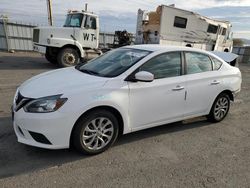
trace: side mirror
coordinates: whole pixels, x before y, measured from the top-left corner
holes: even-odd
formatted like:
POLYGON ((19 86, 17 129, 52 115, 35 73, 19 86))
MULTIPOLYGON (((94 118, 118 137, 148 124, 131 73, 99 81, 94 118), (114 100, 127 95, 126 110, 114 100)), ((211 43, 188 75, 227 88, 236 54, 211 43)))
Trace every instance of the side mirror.
POLYGON ((154 79, 154 75, 152 73, 145 71, 141 71, 135 74, 135 80, 143 82, 152 82, 154 79))

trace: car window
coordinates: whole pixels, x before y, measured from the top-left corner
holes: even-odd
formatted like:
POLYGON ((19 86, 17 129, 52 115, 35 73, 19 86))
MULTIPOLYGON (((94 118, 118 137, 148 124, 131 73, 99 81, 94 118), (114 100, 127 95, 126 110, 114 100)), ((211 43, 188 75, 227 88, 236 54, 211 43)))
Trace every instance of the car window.
POLYGON ((140 71, 147 71, 153 74, 154 74, 154 78, 157 79, 169 77, 172 77, 181 75, 181 53, 179 52, 169 52, 171 53, 167 53, 159 55, 153 58, 144 64, 140 67, 140 71))
POLYGON ((222 62, 217 59, 213 57, 211 57, 211 58, 213 62, 214 67, 213 70, 217 70, 221 67, 222 63, 222 62))
POLYGON ((200 72, 212 71, 212 63, 209 57, 206 55, 199 53, 190 52, 186 52, 185 55, 187 66, 187 74, 202 73, 200 72))

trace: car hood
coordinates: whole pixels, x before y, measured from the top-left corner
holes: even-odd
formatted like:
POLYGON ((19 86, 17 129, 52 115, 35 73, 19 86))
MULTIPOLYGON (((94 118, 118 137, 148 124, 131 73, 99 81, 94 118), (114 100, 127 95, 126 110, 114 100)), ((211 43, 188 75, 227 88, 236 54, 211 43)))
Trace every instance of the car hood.
POLYGON ((36 98, 54 95, 61 94, 68 94, 73 92, 77 90, 85 91, 103 87, 108 80, 108 78, 101 77, 95 76, 80 72, 73 67, 68 68, 58 69, 57 70, 51 71, 37 75, 26 81, 19 87, 19 91, 23 96, 31 98, 36 98))

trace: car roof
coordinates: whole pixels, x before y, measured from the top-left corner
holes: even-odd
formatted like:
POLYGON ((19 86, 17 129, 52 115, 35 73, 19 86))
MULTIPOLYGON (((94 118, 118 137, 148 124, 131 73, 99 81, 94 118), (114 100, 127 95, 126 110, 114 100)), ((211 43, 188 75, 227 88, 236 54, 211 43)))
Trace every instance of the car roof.
MULTIPOLYGON (((175 51, 183 51, 196 52, 205 54, 213 57, 218 59, 219 60, 224 62, 226 60, 220 56, 219 56, 215 54, 211 51, 211 52, 195 48, 190 47, 172 46, 156 44, 143 44, 141 45, 132 45, 122 47, 124 48, 129 48, 134 49, 145 50, 153 52, 159 52, 161 53, 175 51)), ((229 53, 228 51, 227 53, 229 53)))
POLYGON ((154 52, 161 51, 189 51, 205 53, 211 54, 209 53, 208 52, 203 50, 190 47, 171 46, 166 45, 154 44, 143 44, 141 45, 136 45, 126 46, 123 48, 131 48, 135 49, 146 50, 154 52))

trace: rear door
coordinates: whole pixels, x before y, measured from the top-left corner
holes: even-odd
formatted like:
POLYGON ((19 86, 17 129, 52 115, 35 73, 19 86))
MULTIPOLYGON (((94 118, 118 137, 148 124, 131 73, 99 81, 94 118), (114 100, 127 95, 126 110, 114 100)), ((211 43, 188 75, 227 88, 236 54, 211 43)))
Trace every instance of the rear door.
MULTIPOLYGON (((208 55, 200 53, 192 52, 185 52, 186 68, 186 74, 184 77, 186 81, 186 90, 187 92, 185 106, 185 112, 184 116, 190 116, 200 114, 198 115, 208 112, 210 107, 214 100, 221 90, 221 86, 223 80, 218 71, 213 71, 213 63, 208 55)), ((214 69, 216 68, 214 65, 214 69)))

